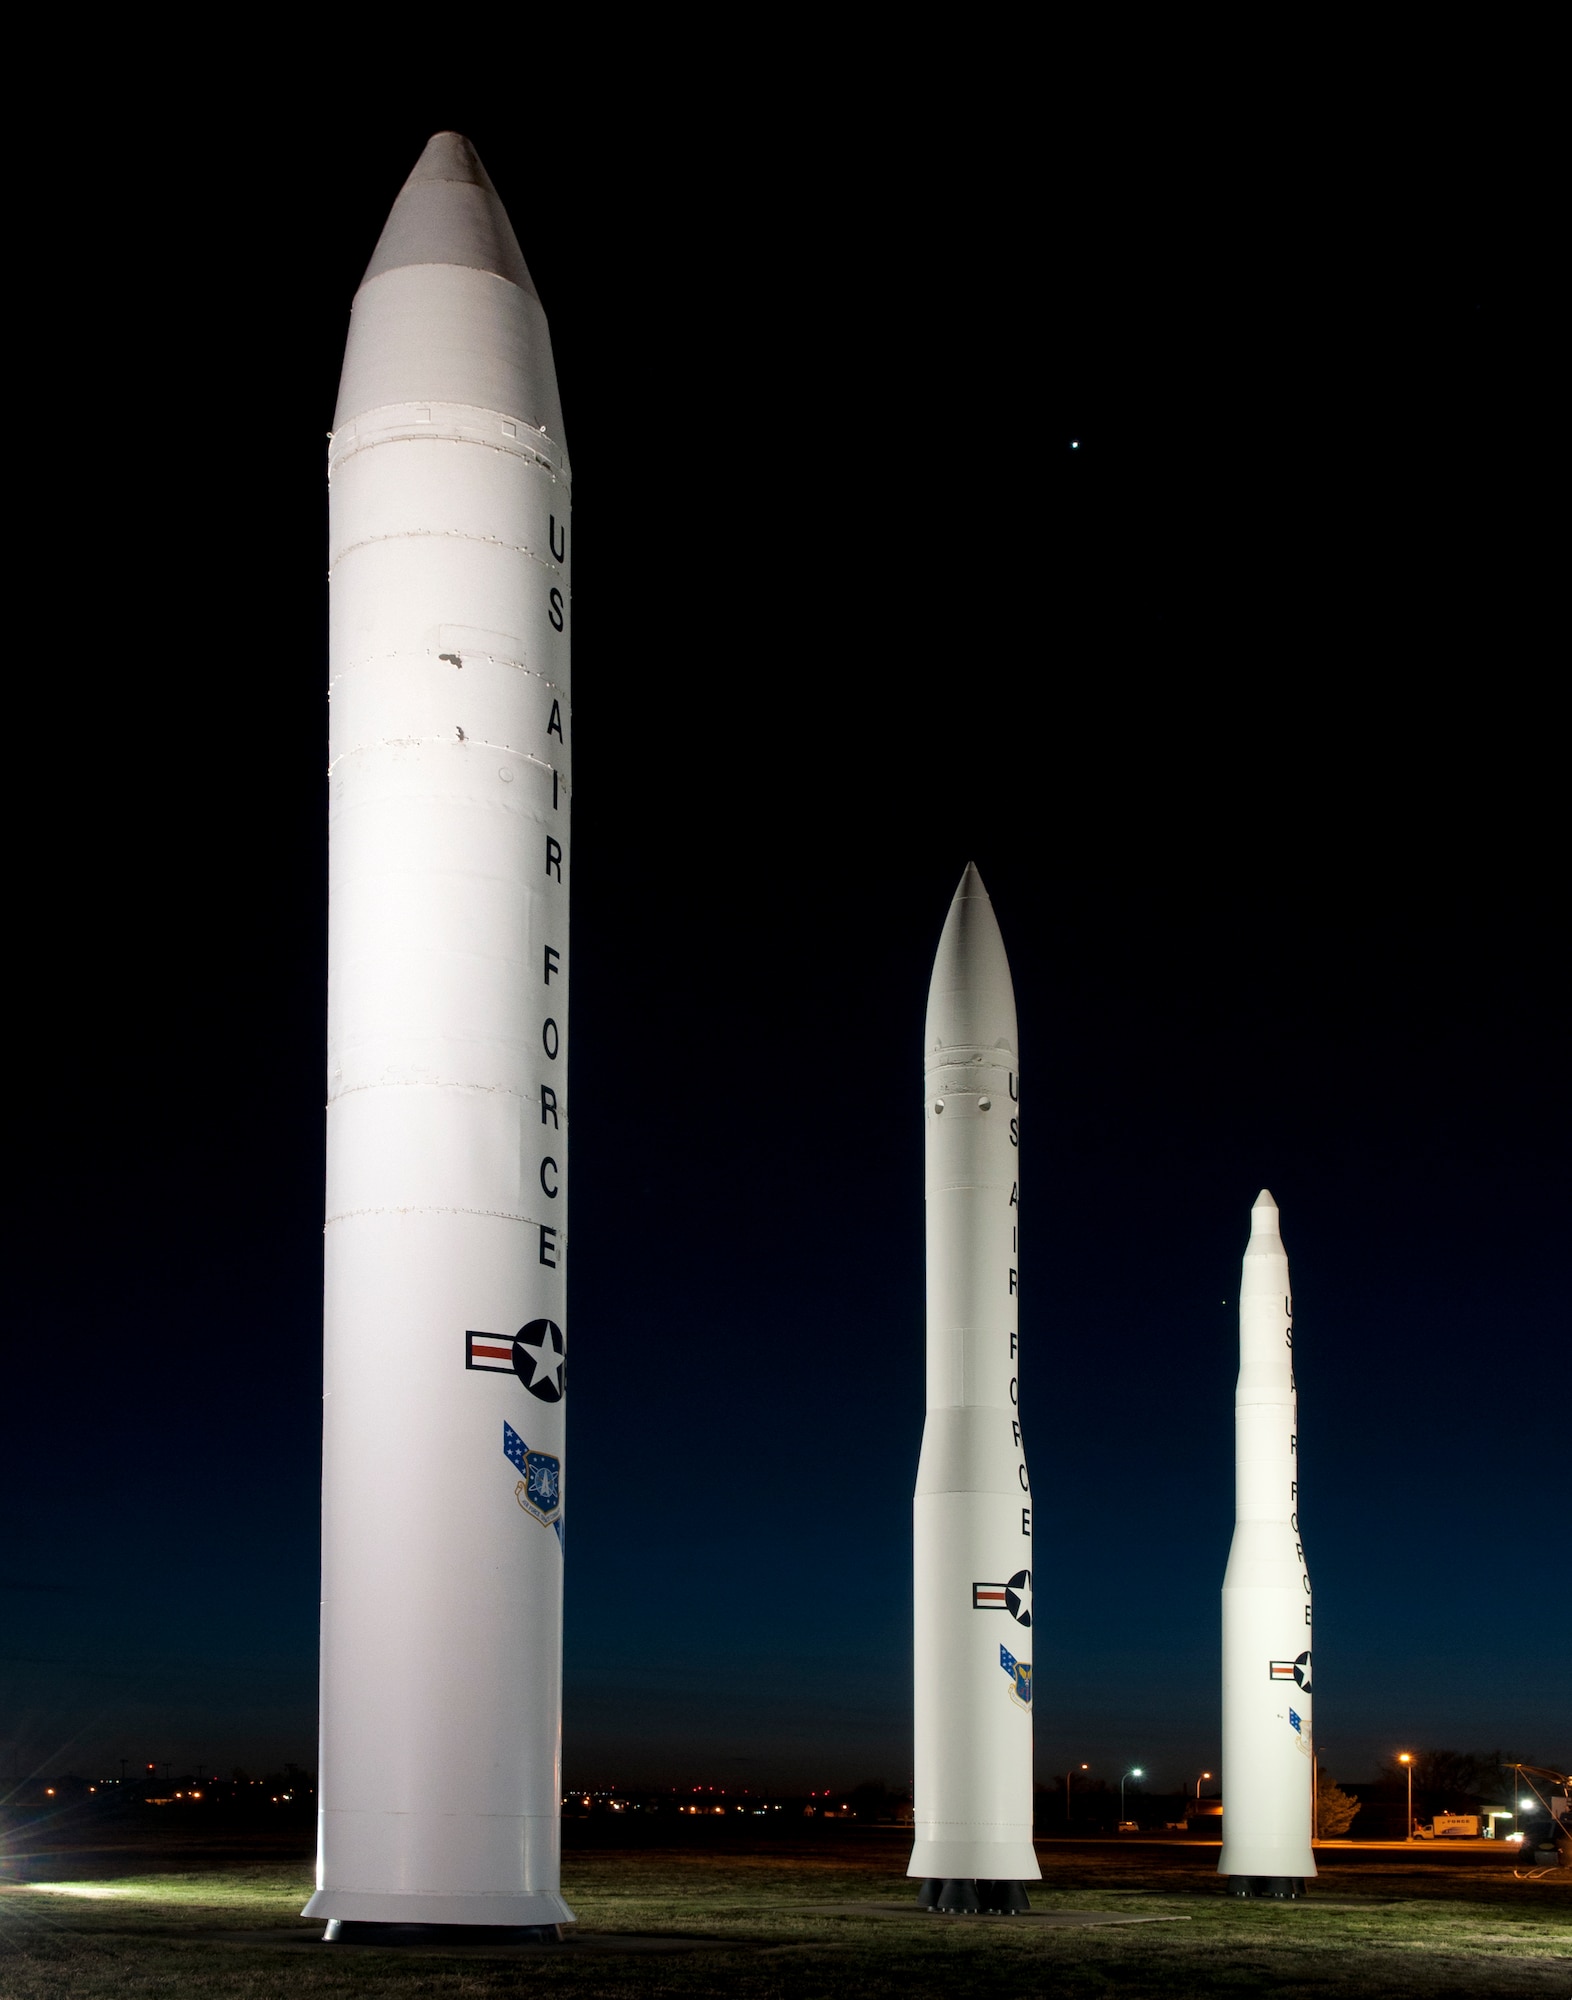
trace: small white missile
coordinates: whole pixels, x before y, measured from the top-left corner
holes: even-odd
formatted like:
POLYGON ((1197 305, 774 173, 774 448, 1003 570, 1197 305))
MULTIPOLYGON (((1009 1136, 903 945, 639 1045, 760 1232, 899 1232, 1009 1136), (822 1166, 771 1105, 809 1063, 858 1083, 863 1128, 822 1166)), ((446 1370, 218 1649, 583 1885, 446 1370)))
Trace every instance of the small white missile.
POLYGON ((1222 1737, 1223 1845, 1219 1869, 1236 1895, 1298 1896, 1316 1871, 1312 1848, 1313 1752, 1311 1688, 1311 1589, 1300 1530, 1297 1399, 1293 1360, 1291 1287, 1276 1203, 1264 1189, 1254 1204, 1240 1290, 1240 1369, 1236 1391, 1236 1524, 1222 1594, 1222 1737))
POLYGON ((1019 1064, 1013 984, 997 921, 975 865, 966 867, 938 945, 923 1039, 927 1277, 926 1416, 914 1504, 914 1847, 907 1874, 922 1880, 918 1903, 933 1910, 1025 1909, 1027 1881, 1041 1879, 1033 1845, 1032 1501, 1022 1442, 1019 1401, 1019 1064))
POLYGON ((320 1757, 317 1889, 305 1913, 329 1919, 328 1938, 376 1935, 388 1924, 552 1928, 572 1917, 559 1892, 567 1149, 569 801, 568 467, 547 325, 506 213, 469 142, 447 132, 432 139, 395 203, 355 300, 330 451, 330 897, 320 1757))

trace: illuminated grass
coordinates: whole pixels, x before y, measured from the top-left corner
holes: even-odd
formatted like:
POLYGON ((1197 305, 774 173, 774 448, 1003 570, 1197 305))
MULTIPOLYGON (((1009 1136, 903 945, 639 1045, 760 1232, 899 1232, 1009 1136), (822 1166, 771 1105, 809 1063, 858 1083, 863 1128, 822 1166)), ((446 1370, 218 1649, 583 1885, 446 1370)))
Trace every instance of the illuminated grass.
POLYGON ((1034 1907, 1185 1917, 1185 1922, 1090 1930, 826 1914, 816 1904, 910 1899, 893 1841, 810 1852, 591 1851, 566 1856, 565 1892, 581 1918, 582 1943, 511 1958, 291 1947, 288 1938, 320 1933, 297 1915, 311 1885, 308 1869, 279 1865, 72 1882, 64 1865, 57 1881, 0 1888, 0 1991, 11 2000, 152 2000, 152 1996, 414 1996, 563 1995, 575 2000, 777 1999, 1016 2000, 1016 1996, 1289 1996, 1289 2000, 1419 2000, 1419 1996, 1567 1995, 1572 1989, 1572 1898, 1562 1884, 1516 1883, 1507 1870, 1329 1869, 1305 1906, 1234 1903, 1216 1893, 1205 1863, 1146 1862, 1128 1849, 1061 1857, 1048 1847, 1034 1907), (676 1952, 614 1950, 611 1941, 636 1936, 700 1941, 676 1952))

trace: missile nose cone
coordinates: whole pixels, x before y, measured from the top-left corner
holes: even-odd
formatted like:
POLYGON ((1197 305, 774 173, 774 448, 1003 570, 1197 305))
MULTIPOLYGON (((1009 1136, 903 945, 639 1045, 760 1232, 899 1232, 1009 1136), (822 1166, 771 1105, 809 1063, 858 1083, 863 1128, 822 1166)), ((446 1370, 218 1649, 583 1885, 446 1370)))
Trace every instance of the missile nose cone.
POLYGON ((471 142, 458 133, 444 132, 433 135, 397 197, 361 283, 366 283, 388 271, 423 264, 446 264, 489 272, 538 297, 508 216, 471 142))
POLYGON ((1265 1252, 1277 1254, 1282 1250, 1280 1231, 1280 1212, 1271 1193, 1263 1188, 1252 1207, 1251 1215, 1250 1250, 1259 1254, 1265 1252))
POLYGON ((431 181, 467 183, 495 192, 473 145, 465 135, 452 131, 442 131, 432 136, 408 178, 407 184, 431 181))
POLYGON ((938 948, 930 985, 924 1048, 930 1060, 936 1050, 961 1047, 981 1050, 1004 1049, 1014 1058, 1018 1050, 1016 1011, 1008 960, 991 902, 975 864, 968 863, 951 903, 938 948))

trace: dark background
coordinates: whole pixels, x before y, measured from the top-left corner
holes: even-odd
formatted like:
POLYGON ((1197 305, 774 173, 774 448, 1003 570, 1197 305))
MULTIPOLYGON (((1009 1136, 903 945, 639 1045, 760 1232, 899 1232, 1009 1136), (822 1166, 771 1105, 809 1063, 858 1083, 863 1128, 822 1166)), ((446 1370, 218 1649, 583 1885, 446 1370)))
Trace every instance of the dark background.
POLYGON ((1322 1766, 1358 1778, 1396 1747, 1436 1743, 1567 1759, 1565 1160, 1564 628, 1544 624, 1550 336, 1530 126, 1485 130, 1464 96, 1409 130, 1346 100, 1299 115, 1169 110, 1004 71, 906 95, 817 86, 789 119, 757 92, 668 78, 646 96, 518 76, 185 102, 88 120, 34 176, 20 238, 37 276, 12 436, 29 438, 12 628, 12 1176, 1 1710, 12 1776, 130 1758, 314 1764, 324 995, 325 447, 350 299, 399 184, 434 128, 469 133, 510 209, 552 325, 575 475, 574 1386, 565 1768, 571 1781, 839 1784, 909 1777, 909 1505, 922 1411, 921 1019, 933 947, 964 862, 979 862, 1013 959, 1024 1071, 1024 1423, 1037 1497, 1039 1765, 1183 1782, 1217 1757, 1218 1595, 1230 1532, 1237 1267, 1257 1189, 1273 1189, 1293 1265, 1322 1766))

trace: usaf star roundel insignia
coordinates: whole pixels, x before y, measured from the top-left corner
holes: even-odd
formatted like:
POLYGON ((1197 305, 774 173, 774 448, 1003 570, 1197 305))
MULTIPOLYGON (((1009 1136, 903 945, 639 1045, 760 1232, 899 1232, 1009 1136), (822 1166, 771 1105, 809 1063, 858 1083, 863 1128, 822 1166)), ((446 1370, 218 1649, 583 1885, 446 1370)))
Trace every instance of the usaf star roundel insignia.
POLYGON ((1311 1654, 1308 1650, 1298 1655, 1294 1663, 1294 1677, 1297 1684, 1307 1693, 1311 1692, 1311 1654))
POLYGON ((512 1365, 524 1387, 533 1395, 546 1402, 558 1402, 564 1394, 564 1339, 561 1329, 549 1319, 537 1319, 521 1328, 512 1343, 512 1365))
POLYGON ((1032 1625, 1032 1572, 1024 1568, 1016 1573, 1005 1583, 973 1582, 973 1609, 1005 1610, 1024 1628, 1032 1625))
POLYGON ((1012 1576, 1005 1585, 1005 1607, 1016 1621, 1025 1628, 1032 1625, 1032 1578, 1030 1570, 1023 1569, 1012 1576))

